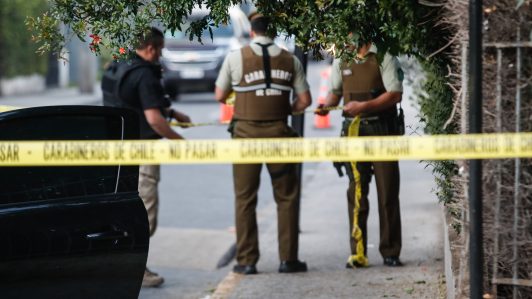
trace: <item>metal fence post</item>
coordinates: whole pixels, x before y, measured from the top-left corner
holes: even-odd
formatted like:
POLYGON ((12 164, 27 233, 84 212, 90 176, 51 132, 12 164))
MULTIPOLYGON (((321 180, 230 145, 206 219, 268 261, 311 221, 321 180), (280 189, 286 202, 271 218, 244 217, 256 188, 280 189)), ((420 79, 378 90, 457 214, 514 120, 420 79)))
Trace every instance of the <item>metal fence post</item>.
MULTIPOLYGON (((512 278, 514 281, 518 279, 519 262, 518 245, 517 247, 518 239, 517 237, 518 231, 519 214, 520 200, 519 187, 521 175, 521 158, 515 158, 514 199, 514 221, 512 230, 513 236, 513 257, 514 263, 512 269, 512 278)), ((521 131, 521 75, 521 47, 517 47, 516 52, 516 101, 515 106, 516 112, 516 116, 515 132, 518 133, 521 131)), ((514 284, 513 291, 513 298, 518 299, 518 287, 514 284)), ((521 39, 521 31, 519 25, 517 29, 517 43, 520 43, 521 39)))
MULTIPOLYGON (((469 179, 470 184, 469 189, 470 234, 469 254, 470 262, 470 298, 475 299, 481 299, 483 295, 483 247, 482 224, 482 161, 477 159, 475 160, 470 160, 469 179)), ((482 0, 471 0, 469 10, 469 57, 470 89, 469 133, 482 133, 482 58, 483 54, 482 41, 482 0)))

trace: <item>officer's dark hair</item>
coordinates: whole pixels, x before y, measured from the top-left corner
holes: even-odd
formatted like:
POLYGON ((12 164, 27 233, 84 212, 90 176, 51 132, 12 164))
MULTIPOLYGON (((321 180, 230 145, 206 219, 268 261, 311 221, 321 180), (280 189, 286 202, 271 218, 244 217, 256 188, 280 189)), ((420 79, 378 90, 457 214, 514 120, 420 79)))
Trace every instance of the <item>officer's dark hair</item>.
POLYGON ((156 48, 161 48, 164 43, 164 34, 158 29, 154 27, 151 27, 151 28, 139 36, 137 49, 142 50, 146 48, 146 47, 150 45, 156 48))
POLYGON ((254 18, 253 18, 250 23, 251 23, 251 29, 256 33, 261 35, 265 35, 268 33, 269 25, 270 27, 270 22, 269 18, 262 16, 254 18))

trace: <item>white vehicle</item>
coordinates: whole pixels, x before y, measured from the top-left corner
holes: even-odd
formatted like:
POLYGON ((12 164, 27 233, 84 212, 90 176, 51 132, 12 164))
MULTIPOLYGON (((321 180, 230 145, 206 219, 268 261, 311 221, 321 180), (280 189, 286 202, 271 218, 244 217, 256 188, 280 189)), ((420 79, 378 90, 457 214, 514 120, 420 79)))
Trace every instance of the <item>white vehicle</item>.
POLYGON ((163 67, 163 80, 166 91, 172 99, 176 99, 180 91, 214 91, 214 84, 226 55, 229 51, 241 48, 249 42, 250 25, 246 15, 239 7, 235 6, 229 10, 230 20, 228 24, 212 28, 212 40, 208 29, 202 33, 202 44, 196 40, 190 41, 185 33, 192 21, 197 20, 208 14, 208 10, 200 9, 195 9, 182 27, 182 31, 172 34, 169 30, 165 34, 165 47, 162 52, 161 63, 163 67))

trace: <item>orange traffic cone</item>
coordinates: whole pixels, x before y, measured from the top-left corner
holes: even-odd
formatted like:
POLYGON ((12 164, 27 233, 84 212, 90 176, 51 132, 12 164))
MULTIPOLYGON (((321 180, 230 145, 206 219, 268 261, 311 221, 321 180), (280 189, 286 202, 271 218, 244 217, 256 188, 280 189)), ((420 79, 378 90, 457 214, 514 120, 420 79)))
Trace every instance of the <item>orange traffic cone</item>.
MULTIPOLYGON (((318 104, 325 104, 326 98, 328 91, 327 81, 330 75, 331 68, 328 67, 321 71, 320 77, 321 75, 319 95, 317 100, 318 104)), ((330 121, 330 115, 328 114, 323 116, 315 114, 314 120, 314 124, 315 128, 322 129, 331 128, 330 121)))
POLYGON ((222 123, 226 123, 230 122, 233 116, 233 112, 234 110, 233 106, 230 106, 225 104, 221 104, 220 108, 220 117, 219 122, 222 123))
POLYGON ((235 95, 233 91, 229 96, 226 101, 226 104, 221 104, 220 109, 220 117, 219 122, 222 123, 229 123, 231 120, 233 116, 234 110, 234 105, 235 95))

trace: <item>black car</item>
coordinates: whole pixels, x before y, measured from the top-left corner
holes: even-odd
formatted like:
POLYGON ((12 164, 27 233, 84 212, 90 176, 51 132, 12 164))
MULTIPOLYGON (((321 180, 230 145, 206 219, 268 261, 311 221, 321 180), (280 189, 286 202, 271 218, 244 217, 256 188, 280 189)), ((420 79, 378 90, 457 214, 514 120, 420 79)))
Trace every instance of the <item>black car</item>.
MULTIPOLYGON (((148 222, 145 208, 137 193, 138 179, 138 166, 115 166, 20 167, 4 167, 0 167, 0 298, 138 298, 148 253, 149 241, 148 222)), ((23 109, 0 113, 0 140, 112 140, 139 139, 138 116, 132 111, 118 108, 83 106, 56 106, 23 109)))

